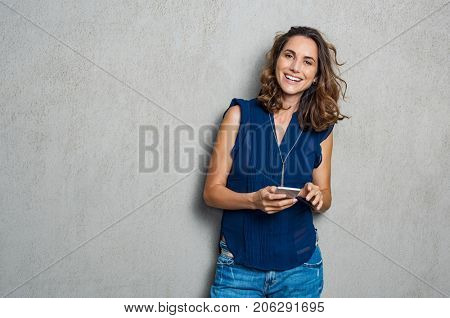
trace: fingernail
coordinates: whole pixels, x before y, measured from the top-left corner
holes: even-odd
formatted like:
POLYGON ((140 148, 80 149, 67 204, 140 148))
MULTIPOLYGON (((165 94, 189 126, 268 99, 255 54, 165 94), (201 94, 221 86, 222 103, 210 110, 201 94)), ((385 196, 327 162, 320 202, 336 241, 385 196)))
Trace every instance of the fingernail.
POLYGON ((298 200, 294 198, 293 201, 295 204, 298 200))

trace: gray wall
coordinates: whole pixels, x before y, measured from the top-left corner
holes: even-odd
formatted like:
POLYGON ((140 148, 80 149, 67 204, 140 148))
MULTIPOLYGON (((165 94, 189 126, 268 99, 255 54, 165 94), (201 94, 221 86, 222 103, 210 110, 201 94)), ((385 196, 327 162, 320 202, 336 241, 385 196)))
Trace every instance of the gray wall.
MULTIPOLYGON (((218 124, 232 97, 254 98, 258 91, 258 71, 277 31, 287 31, 292 24, 317 27, 337 46, 339 59, 346 62, 342 75, 349 85, 347 102, 341 102, 342 112, 353 117, 336 125, 332 173, 333 205, 326 214, 314 217, 324 258, 324 297, 446 297, 450 294, 449 133, 449 35, 450 7, 447 1, 261 1, 104 1, 43 1, 0 0, 0 105, 1 119, 0 142, 0 292, 5 297, 207 297, 213 279, 221 211, 204 205, 202 198, 206 149, 202 144, 201 127, 218 124), (139 171, 139 127, 146 125, 159 128, 160 167, 154 172, 139 171), (184 156, 176 163, 175 128, 184 125, 181 143, 194 150, 193 161, 184 156), (194 137, 187 138, 191 126, 194 137)), ((157 140, 146 133, 145 142, 157 140)))

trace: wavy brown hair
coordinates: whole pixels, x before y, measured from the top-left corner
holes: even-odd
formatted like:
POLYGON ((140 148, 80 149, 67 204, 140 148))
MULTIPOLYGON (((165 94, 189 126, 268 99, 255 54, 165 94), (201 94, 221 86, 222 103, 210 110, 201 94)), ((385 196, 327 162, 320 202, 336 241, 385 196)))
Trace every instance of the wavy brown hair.
POLYGON ((262 70, 260 77, 261 89, 257 98, 265 108, 267 110, 272 113, 282 109, 282 91, 276 79, 275 71, 278 58, 284 46, 292 36, 300 35, 312 39, 318 47, 318 69, 316 75, 318 79, 317 83, 310 86, 302 95, 299 102, 299 113, 298 117, 299 123, 302 129, 312 129, 316 131, 322 131, 338 121, 349 117, 341 114, 337 103, 340 95, 345 101, 345 94, 347 87, 347 83, 337 75, 334 69, 344 64, 339 64, 336 57, 336 49, 334 45, 326 41, 320 31, 313 28, 302 26, 291 27, 289 31, 285 33, 277 32, 274 41, 272 48, 266 53, 266 63, 262 70), (345 91, 342 90, 341 82, 345 85, 345 91))

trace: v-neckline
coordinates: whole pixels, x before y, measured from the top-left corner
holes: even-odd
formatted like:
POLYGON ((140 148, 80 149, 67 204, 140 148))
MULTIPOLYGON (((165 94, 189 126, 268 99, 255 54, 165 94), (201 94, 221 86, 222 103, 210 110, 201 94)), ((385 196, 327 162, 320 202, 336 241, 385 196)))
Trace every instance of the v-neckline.
POLYGON ((299 112, 297 111, 292 114, 292 115, 288 125, 287 124, 286 130, 285 130, 280 142, 278 140, 278 136, 276 132, 276 125, 274 115, 273 113, 270 113, 273 123, 275 137, 275 141, 276 141, 278 147, 280 148, 285 140, 285 138, 290 127, 294 118, 295 120, 297 117, 298 116, 294 116, 299 112))

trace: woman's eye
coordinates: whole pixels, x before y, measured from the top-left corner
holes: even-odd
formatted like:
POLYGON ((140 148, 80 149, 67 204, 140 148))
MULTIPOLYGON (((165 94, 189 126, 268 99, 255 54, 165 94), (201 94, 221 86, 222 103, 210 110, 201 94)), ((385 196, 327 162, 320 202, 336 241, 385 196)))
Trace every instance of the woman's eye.
POLYGON ((312 63, 308 61, 305 62, 309 65, 312 65, 312 63))
POLYGON ((286 57, 291 58, 293 56, 290 54, 286 54, 286 57))

